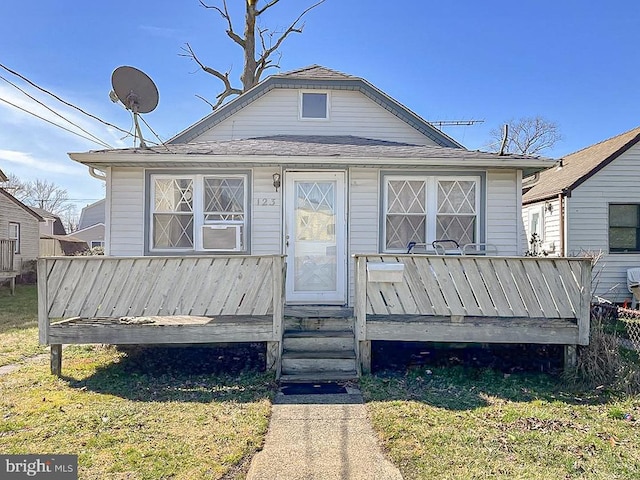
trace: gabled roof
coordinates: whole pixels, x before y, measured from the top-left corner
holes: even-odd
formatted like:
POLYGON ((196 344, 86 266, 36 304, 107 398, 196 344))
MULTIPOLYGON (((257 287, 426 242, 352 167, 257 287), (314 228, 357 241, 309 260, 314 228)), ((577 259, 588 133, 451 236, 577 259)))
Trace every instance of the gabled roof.
POLYGON ((551 198, 561 193, 569 194, 574 189, 614 160, 640 141, 640 127, 634 129, 568 155, 562 159, 562 168, 554 168, 541 172, 539 181, 523 195, 523 203, 527 204, 551 198))
POLYGON ((18 206, 34 217, 39 222, 43 221, 43 218, 36 212, 32 209, 21 202, 12 195, 2 188, 0 188, 0 195, 5 197, 18 206))
POLYGON ((167 143, 173 144, 190 142, 203 133, 229 117, 275 88, 342 90, 351 90, 360 92, 421 133, 434 141, 438 145, 455 148, 464 148, 462 145, 398 102, 362 78, 350 75, 317 65, 312 65, 304 68, 270 76, 251 89, 218 108, 213 112, 171 139, 167 143))
POLYGON ((105 222, 105 199, 101 199, 93 203, 82 208, 78 225, 78 230, 82 230, 91 226, 105 222))
POLYGON ((278 135, 256 138, 161 145, 145 149, 135 148, 106 150, 84 153, 69 153, 72 159, 81 163, 99 168, 110 165, 160 168, 167 165, 189 167, 205 167, 235 165, 329 165, 388 166, 409 165, 421 167, 434 166, 481 168, 489 167, 522 169, 528 175, 547 168, 556 161, 548 159, 514 154, 505 155, 455 148, 403 143, 349 136, 278 135))
POLYGON ((0 182, 4 182, 8 181, 8 178, 0 168, 0 182))
POLYGON ((44 219, 50 219, 54 220, 53 225, 53 235, 66 235, 66 231, 62 222, 59 216, 52 213, 44 209, 36 207, 31 208, 37 213, 44 219))

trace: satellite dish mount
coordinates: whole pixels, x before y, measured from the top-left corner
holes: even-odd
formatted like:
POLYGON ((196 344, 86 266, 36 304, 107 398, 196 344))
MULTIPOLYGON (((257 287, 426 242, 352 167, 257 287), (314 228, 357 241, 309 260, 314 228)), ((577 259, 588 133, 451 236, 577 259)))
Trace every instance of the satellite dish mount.
POLYGON ((142 113, 148 113, 152 111, 157 107, 159 96, 157 88, 152 80, 143 72, 133 67, 127 66, 122 66, 113 71, 112 78, 112 83, 113 91, 110 93, 110 97, 114 102, 119 100, 126 109, 132 111, 136 135, 140 140, 140 148, 147 148, 143 138, 138 119, 138 115, 142 113))

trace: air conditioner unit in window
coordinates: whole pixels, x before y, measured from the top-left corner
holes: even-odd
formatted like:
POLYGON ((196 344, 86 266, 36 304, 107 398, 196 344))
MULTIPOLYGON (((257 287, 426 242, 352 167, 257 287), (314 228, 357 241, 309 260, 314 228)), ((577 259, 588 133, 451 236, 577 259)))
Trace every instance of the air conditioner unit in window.
POLYGON ((203 249, 215 251, 242 251, 241 229, 241 225, 204 225, 202 228, 202 237, 203 249))

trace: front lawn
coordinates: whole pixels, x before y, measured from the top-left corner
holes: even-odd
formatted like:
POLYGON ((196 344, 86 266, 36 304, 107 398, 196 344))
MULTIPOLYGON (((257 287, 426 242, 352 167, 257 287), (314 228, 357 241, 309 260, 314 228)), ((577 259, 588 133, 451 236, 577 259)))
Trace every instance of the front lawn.
POLYGON ((37 321, 37 287, 33 285, 16 285, 15 297, 10 295, 10 290, 6 287, 0 287, 0 367, 9 364, 21 361, 25 359, 48 351, 47 346, 40 346, 38 342, 37 321))
POLYGON ((18 285, 15 298, 4 289, 0 289, 0 365, 17 364, 18 369, 0 376, 0 452, 5 454, 50 453, 79 455, 79 479, 197 479, 243 478, 251 457, 261 446, 267 430, 275 387, 272 373, 260 373, 258 366, 264 364, 263 354, 254 346, 241 347, 237 350, 206 348, 179 348, 119 350, 113 347, 91 346, 69 346, 63 353, 63 379, 49 375, 48 355, 42 358, 33 356, 48 352, 48 347, 37 345, 37 298, 36 287, 18 285))
POLYGON ((272 375, 255 371, 240 371, 233 373, 208 372, 200 367, 202 357, 208 355, 206 349, 191 350, 167 349, 124 353, 112 347, 92 347, 72 346, 64 350, 64 379, 49 375, 48 362, 32 363, 0 378, 0 452, 7 454, 52 453, 79 454, 80 479, 128 478, 133 479, 216 479, 247 467, 249 458, 261 447, 268 425, 274 388, 272 375))
POLYGON ((580 392, 566 390, 558 377, 537 373, 504 374, 494 370, 456 367, 428 369, 422 366, 407 373, 384 373, 363 378, 361 384, 374 429, 378 432, 391 460, 400 468, 405 479, 496 479, 636 479, 640 476, 640 396, 624 396, 598 389, 580 392))

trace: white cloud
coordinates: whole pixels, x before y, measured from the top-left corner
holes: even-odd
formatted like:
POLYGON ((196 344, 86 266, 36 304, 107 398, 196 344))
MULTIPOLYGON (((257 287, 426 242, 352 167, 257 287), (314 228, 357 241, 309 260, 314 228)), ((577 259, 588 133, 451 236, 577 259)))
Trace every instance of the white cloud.
MULTIPOLYGON (((0 162, 7 162, 13 166, 21 170, 35 170, 39 173, 44 173, 48 172, 53 173, 72 173, 74 170, 79 171, 81 167, 75 168, 66 164, 62 164, 46 159, 36 158, 31 154, 26 152, 13 150, 6 150, 0 149, 0 162)), ((7 170, 12 171, 16 168, 7 168, 7 170)))

